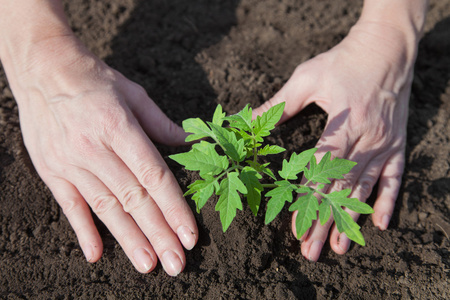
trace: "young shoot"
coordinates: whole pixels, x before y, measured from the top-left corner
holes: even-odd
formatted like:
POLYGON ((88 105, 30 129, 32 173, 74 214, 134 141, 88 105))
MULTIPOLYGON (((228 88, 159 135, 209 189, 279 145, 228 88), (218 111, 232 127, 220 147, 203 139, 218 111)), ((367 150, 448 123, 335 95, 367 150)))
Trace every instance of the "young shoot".
POLYGON ((286 204, 289 203, 289 211, 298 211, 295 225, 298 239, 312 226, 313 221, 318 219, 322 226, 332 216, 339 232, 344 232, 348 238, 363 246, 365 242, 360 231, 360 227, 344 209, 344 207, 360 214, 372 214, 374 209, 355 198, 349 198, 351 188, 327 193, 325 187, 332 180, 342 179, 357 163, 339 158, 331 159, 331 153, 327 152, 318 163, 314 153, 318 150, 314 148, 298 153, 292 153, 289 159, 284 159, 281 170, 274 173, 269 167, 269 163, 262 163, 259 158, 263 156, 278 154, 285 151, 281 146, 265 144, 263 139, 271 134, 270 132, 281 118, 285 103, 279 103, 252 121, 252 110, 249 105, 235 115, 226 116, 219 104, 216 109, 211 122, 205 122, 199 118, 191 118, 183 121, 183 129, 190 134, 186 139, 187 142, 197 141, 188 152, 173 155, 169 157, 191 171, 198 171, 201 178, 190 184, 185 195, 192 195, 198 213, 214 193, 219 197, 214 210, 219 211, 224 233, 235 218, 237 209, 242 210, 242 198, 256 217, 259 210, 263 196, 268 199, 266 206, 265 223, 269 223, 276 218, 286 204), (303 177, 307 180, 304 184, 299 183, 303 177))

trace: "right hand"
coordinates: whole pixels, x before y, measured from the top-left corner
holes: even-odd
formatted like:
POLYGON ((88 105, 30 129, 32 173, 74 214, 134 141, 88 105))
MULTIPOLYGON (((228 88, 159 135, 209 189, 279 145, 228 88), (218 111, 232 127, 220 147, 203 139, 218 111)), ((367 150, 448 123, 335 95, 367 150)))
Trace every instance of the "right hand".
MULTIPOLYGON (((349 188, 352 192, 350 197, 365 202, 378 182, 378 195, 374 205, 373 224, 383 230, 387 228, 392 215, 401 184, 405 158, 407 116, 416 45, 414 44, 409 48, 401 42, 404 33, 382 23, 360 22, 352 28, 348 36, 332 49, 298 66, 285 86, 271 99, 253 111, 258 116, 280 102, 286 102, 284 113, 281 121, 285 121, 313 102, 328 113, 328 120, 323 133, 317 144, 316 158, 319 162, 328 150, 333 157, 343 158, 356 162, 356 166, 342 180, 335 180, 324 190, 328 193, 349 188)), ((345 254, 350 246, 350 240, 345 233, 341 233, 331 218, 322 226, 318 220, 313 221, 311 228, 301 237, 301 251, 304 257, 312 261, 317 261, 324 245, 328 238, 333 251, 339 254, 345 254)), ((297 236, 295 222, 298 212, 294 212, 292 220, 292 232, 297 236)), ((349 215, 356 221, 360 215, 350 210, 349 215)))
POLYGON ((31 66, 26 72, 11 72, 7 74, 19 106, 21 126, 26 147, 37 171, 54 195, 76 233, 81 247, 89 263, 97 261, 102 255, 102 242, 93 220, 89 207, 110 230, 138 271, 145 273, 154 269, 159 257, 166 272, 174 277, 185 267, 185 256, 181 244, 189 250, 197 243, 198 231, 194 217, 175 178, 150 139, 169 145, 183 144, 187 133, 168 119, 140 86, 130 81, 87 51, 79 42, 51 45, 59 49, 31 66), (60 58, 55 52, 63 54, 60 58))

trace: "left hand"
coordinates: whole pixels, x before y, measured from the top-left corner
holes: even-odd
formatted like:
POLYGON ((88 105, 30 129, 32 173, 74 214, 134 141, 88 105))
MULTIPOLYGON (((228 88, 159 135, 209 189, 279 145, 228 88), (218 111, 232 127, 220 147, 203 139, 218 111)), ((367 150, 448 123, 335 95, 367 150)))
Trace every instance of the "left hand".
MULTIPOLYGON (((404 154, 405 150, 408 107, 413 70, 414 55, 410 55, 402 48, 401 33, 392 28, 387 28, 383 25, 365 24, 363 23, 355 26, 344 40, 332 49, 298 66, 284 87, 272 98, 254 111, 258 116, 280 102, 286 102, 285 109, 281 122, 285 121, 299 112, 313 101, 328 114, 328 120, 323 133, 317 144, 316 158, 318 162, 327 151, 331 151, 333 157, 344 158, 358 163, 344 179, 332 182, 328 188, 328 192, 349 188, 353 189, 350 196, 365 202, 379 179, 378 195, 374 206, 373 223, 383 231, 387 228, 392 215, 399 190, 405 162, 404 154)), ((317 261, 329 234, 331 248, 338 254, 347 253, 351 242, 344 234, 340 234, 331 219, 323 226, 316 220, 302 238, 301 251, 304 257, 312 261, 317 261)), ((293 215, 292 229, 295 235, 296 211, 293 215)), ((359 218, 358 214, 348 211, 355 221, 359 218)))

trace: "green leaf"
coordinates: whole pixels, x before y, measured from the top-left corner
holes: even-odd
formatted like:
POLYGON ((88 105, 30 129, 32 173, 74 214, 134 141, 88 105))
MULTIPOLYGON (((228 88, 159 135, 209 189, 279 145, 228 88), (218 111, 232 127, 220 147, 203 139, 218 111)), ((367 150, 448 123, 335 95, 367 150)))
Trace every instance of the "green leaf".
POLYGON ((287 150, 282 147, 275 145, 265 145, 265 147, 261 149, 258 150, 258 155, 265 156, 265 155, 274 154, 278 154, 287 150))
MULTIPOLYGON (((264 165, 261 170, 262 172, 270 177, 275 180, 276 180, 276 178, 274 174, 271 169, 267 168, 264 165)), ((268 162, 267 164, 269 164, 268 162)))
POLYGON ((240 162, 245 159, 246 153, 244 150, 244 139, 237 140, 235 133, 212 123, 208 123, 211 128, 215 138, 217 142, 221 145, 224 150, 225 154, 226 154, 235 161, 240 162))
POLYGON ((212 133, 211 131, 205 123, 199 118, 190 118, 183 121, 182 124, 183 129, 188 133, 192 133, 193 134, 187 136, 185 140, 189 142, 201 139, 207 137, 212 137, 212 133))
POLYGON ((303 171, 306 166, 310 161, 317 149, 313 148, 302 152, 299 154, 293 152, 289 160, 283 160, 282 170, 278 172, 280 176, 285 179, 296 180, 297 178, 297 174, 303 171))
POLYGON ((229 164, 228 160, 226 156, 220 156, 216 151, 213 144, 209 143, 205 141, 201 141, 200 143, 194 144, 189 152, 171 155, 169 157, 177 162, 182 165, 184 165, 187 170, 196 171, 200 171, 200 176, 204 177, 207 174, 216 175, 222 172, 227 169, 229 164))
POLYGON ((231 127, 230 127, 226 129, 233 132, 234 132, 238 140, 240 139, 244 139, 245 143, 246 146, 252 143, 253 143, 253 139, 252 139, 251 135, 250 135, 246 132, 240 129, 235 128, 231 127))
POLYGON ((331 193, 326 196, 337 205, 342 206, 344 206, 353 211, 362 214, 370 214, 374 213, 374 210, 367 204, 360 201, 356 198, 348 198, 351 192, 351 189, 345 189, 341 191, 336 191, 331 193))
POLYGON ((331 215, 331 204, 329 200, 325 198, 323 198, 321 203, 319 206, 319 214, 320 224, 323 226, 327 222, 331 215))
POLYGON ((272 171, 268 168, 267 167, 270 163, 259 164, 258 162, 250 161, 252 160, 247 160, 246 163, 248 163, 250 167, 251 167, 260 173, 263 173, 269 176, 273 179, 276 180, 276 178, 272 171))
POLYGON ((276 124, 280 119, 282 115, 284 109, 285 103, 283 102, 272 107, 267 111, 262 114, 262 116, 258 116, 252 123, 253 127, 253 132, 257 138, 258 141, 262 141, 258 138, 264 137, 270 135, 270 130, 274 129, 276 124))
POLYGON ((222 126, 224 119, 226 115, 223 111, 222 108, 222 107, 219 103, 216 108, 212 119, 212 123, 213 123, 219 126, 222 126))
POLYGON ((350 215, 339 206, 332 203, 332 208, 334 220, 337 228, 340 233, 345 232, 345 233, 349 239, 365 247, 365 241, 363 236, 360 230, 360 226, 354 221, 350 215))
POLYGON ((326 195, 325 193, 324 197, 323 202, 327 202, 328 205, 332 207, 333 215, 337 228, 340 233, 345 232, 348 238, 363 246, 365 245, 364 239, 360 231, 360 227, 353 219, 341 206, 345 206, 350 209, 356 212, 361 213, 373 213, 373 209, 368 205, 359 201, 358 199, 354 198, 348 198, 351 192, 351 189, 345 189, 341 191, 336 191, 326 195))
MULTIPOLYGON (((187 142, 211 137, 216 143, 214 144, 204 141, 193 145, 190 152, 169 156, 174 160, 185 166, 186 170, 199 171, 201 178, 190 185, 185 195, 192 195, 198 212, 215 192, 220 197, 215 208, 219 212, 224 232, 229 227, 236 215, 236 209, 242 209, 241 193, 245 195, 251 211, 256 215, 261 204, 261 195, 264 189, 260 181, 264 173, 275 181, 276 177, 268 167, 269 163, 259 164, 256 157, 284 152, 285 148, 275 145, 267 145, 260 149, 261 145, 282 116, 285 104, 280 102, 252 121, 252 110, 248 104, 237 114, 227 117, 220 104, 216 108, 211 122, 206 123, 198 118, 187 119, 183 123, 184 130, 192 134, 185 138, 187 142), (216 149, 217 144, 221 147, 226 156, 219 154, 216 149), (231 160, 234 169, 240 169, 227 173, 231 160), (226 128, 222 127, 226 119, 231 125, 226 128), (240 164, 244 159, 248 165, 240 164)), ((331 153, 327 152, 318 164, 314 155, 318 149, 310 149, 299 154, 293 153, 289 159, 284 161, 279 174, 284 180, 275 182, 275 187, 266 194, 268 199, 265 223, 270 223, 276 217, 287 202, 293 203, 293 191, 299 194, 299 198, 288 208, 292 211, 297 209, 296 230, 300 238, 318 217, 322 226, 333 215, 337 227, 340 232, 345 232, 350 239, 362 245, 365 243, 359 226, 344 209, 345 207, 358 213, 374 213, 372 208, 354 198, 349 198, 351 190, 336 191, 327 195, 321 190, 334 179, 340 179, 354 167, 356 163, 340 158, 331 159, 331 153), (310 184, 317 185, 315 189, 302 185, 291 184, 288 180, 296 180, 302 171, 310 184), (315 193, 323 197, 320 205, 315 193)))
POLYGON ((311 158, 310 167, 309 169, 306 169, 304 173, 306 178, 310 181, 314 183, 324 183, 326 184, 331 183, 330 178, 336 179, 340 179, 344 178, 343 175, 349 173, 352 168, 356 165, 356 163, 345 159, 335 158, 331 161, 331 152, 327 152, 318 165, 314 156, 311 158))
POLYGON ((237 141, 242 140, 244 141, 244 152, 246 153, 246 157, 250 157, 253 156, 253 139, 249 134, 242 130, 230 127, 229 126, 228 130, 233 131, 236 136, 237 141))
POLYGON ((296 187, 289 182, 284 180, 285 181, 278 181, 274 183, 279 186, 266 193, 266 197, 271 197, 267 204, 267 208, 265 218, 265 224, 270 223, 280 212, 284 206, 286 202, 292 202, 293 198, 292 193, 296 187))
POLYGON ((194 194, 191 198, 195 201, 197 213, 200 213, 201 208, 205 205, 207 201, 218 188, 218 184, 216 179, 211 176, 204 180, 196 180, 195 182, 188 186, 189 190, 183 195, 187 195, 194 194))
POLYGON ((233 220, 236 215, 236 209, 242 210, 242 204, 241 199, 238 193, 247 194, 247 189, 243 183, 238 177, 238 172, 231 172, 221 181, 219 189, 216 195, 220 195, 219 199, 216 205, 215 210, 220 212, 220 217, 223 229, 224 233, 225 232, 233 220))
POLYGON ((256 170, 248 166, 244 168, 239 176, 241 180, 245 185, 247 189, 247 193, 246 195, 248 204, 252 212, 256 216, 258 212, 261 200, 261 193, 264 189, 259 181, 262 177, 256 170))
POLYGON ((236 114, 226 117, 225 120, 229 121, 231 126, 235 128, 250 132, 252 131, 252 110, 249 105, 248 103, 241 111, 236 114))
POLYGON ((297 237, 299 240, 312 225, 312 221, 317 219, 317 211, 319 208, 318 199, 314 195, 314 189, 310 188, 298 190, 303 193, 305 192, 307 193, 302 195, 290 206, 289 211, 298 211, 298 213, 295 221, 296 227, 297 237))

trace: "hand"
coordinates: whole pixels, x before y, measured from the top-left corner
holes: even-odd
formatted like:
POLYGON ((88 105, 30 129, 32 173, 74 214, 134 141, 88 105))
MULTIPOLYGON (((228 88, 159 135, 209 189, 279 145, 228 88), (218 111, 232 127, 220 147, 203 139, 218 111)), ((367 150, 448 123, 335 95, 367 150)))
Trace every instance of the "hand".
POLYGON ((61 50, 53 52, 64 53, 62 57, 55 55, 38 61, 18 78, 10 78, 19 106, 21 125, 25 144, 36 169, 60 205, 76 233, 83 252, 89 262, 96 262, 102 255, 102 241, 93 221, 89 207, 100 218, 117 240, 137 270, 144 273, 154 270, 159 257, 166 272, 174 277, 185 267, 185 257, 181 243, 188 250, 196 244, 198 232, 193 214, 184 199, 176 180, 150 139, 170 145, 182 144, 186 135, 184 131, 168 119, 140 86, 130 81, 95 57, 75 41, 76 47, 67 41, 50 48, 61 50))
MULTIPOLYGON (((336 47, 298 66, 286 85, 271 99, 255 110, 255 114, 260 114, 278 103, 286 101, 282 122, 296 114, 313 101, 328 113, 328 120, 322 136, 317 144, 318 149, 316 156, 318 160, 329 150, 334 157, 346 158, 358 163, 344 179, 332 182, 328 187, 329 191, 340 190, 350 187, 353 191, 351 196, 365 202, 371 193, 375 183, 379 180, 378 194, 374 207, 375 212, 372 216, 374 225, 384 231, 388 226, 399 190, 405 161, 404 155, 406 139, 406 130, 413 62, 415 57, 402 50, 401 33, 392 28, 361 23, 355 26, 347 37, 336 47)), ((338 254, 347 253, 351 242, 344 234, 340 234, 330 220, 322 227, 317 220, 302 238, 301 251, 306 258, 316 262, 329 233, 331 247, 338 254)), ((297 214, 293 213, 292 229, 295 235, 295 219, 297 214)), ((359 218, 358 214, 348 211, 355 221, 359 218)))

